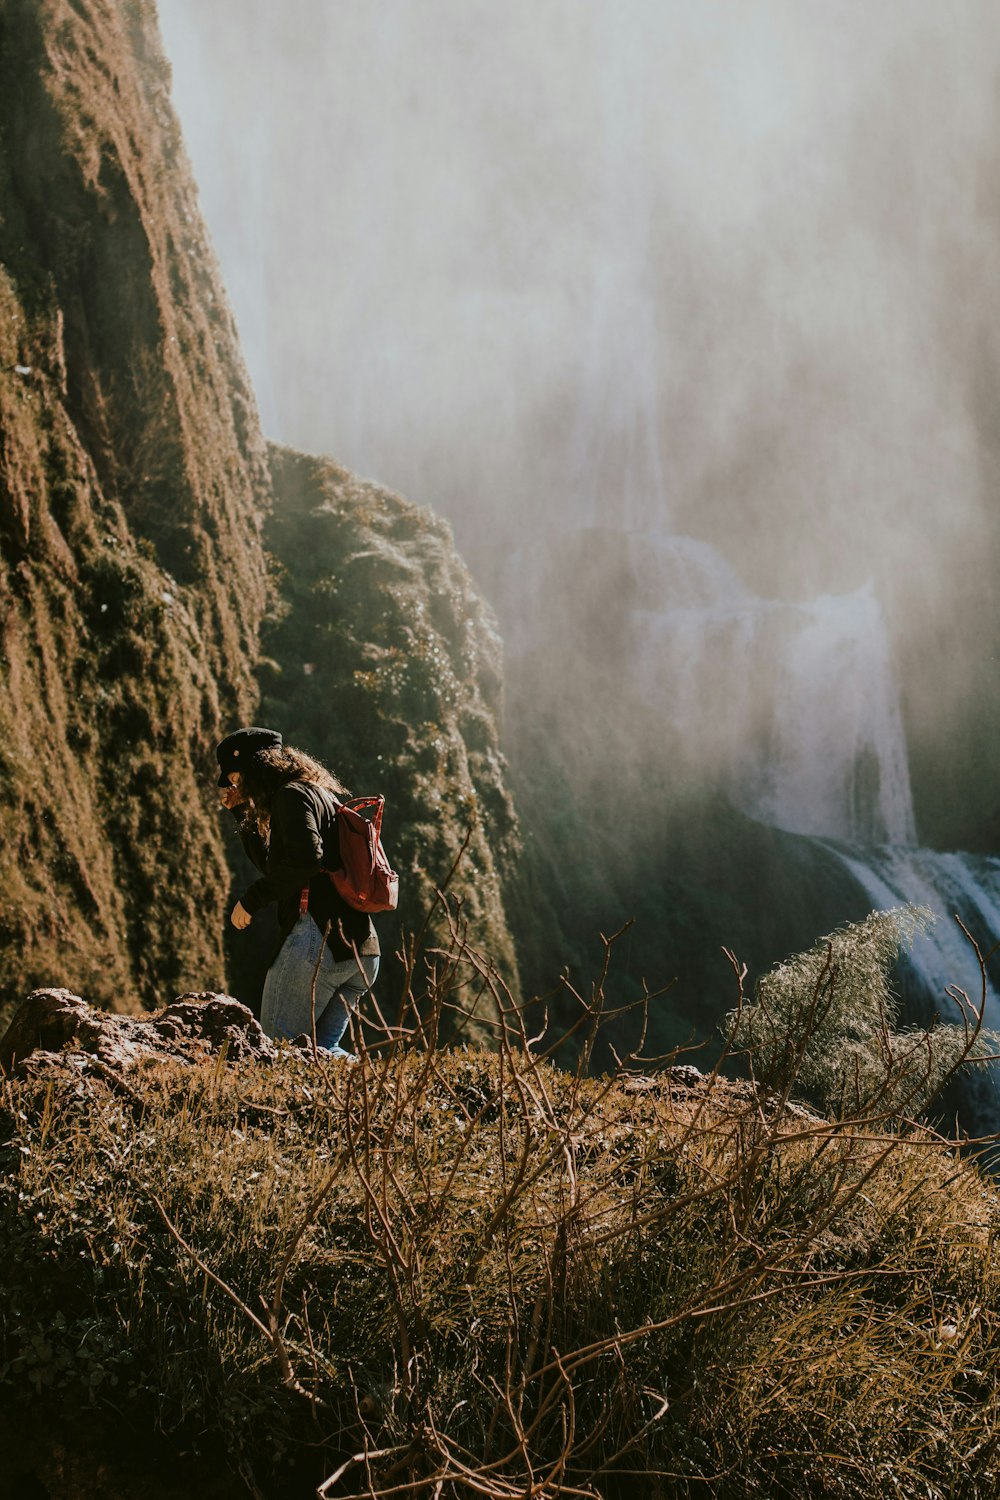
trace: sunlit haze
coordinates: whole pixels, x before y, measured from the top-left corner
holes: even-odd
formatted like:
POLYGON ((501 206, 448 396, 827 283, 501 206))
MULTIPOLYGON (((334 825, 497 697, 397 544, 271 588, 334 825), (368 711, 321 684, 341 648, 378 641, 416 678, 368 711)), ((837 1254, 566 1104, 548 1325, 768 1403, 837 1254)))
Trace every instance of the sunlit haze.
MULTIPOLYGON (((335 457, 445 515, 511 641, 530 629, 536 606, 510 579, 535 577, 524 560, 579 526, 690 536, 712 545, 756 596, 793 604, 874 587, 900 677, 911 752, 941 768, 949 742, 992 719, 994 620, 985 616, 997 555, 997 385, 1000 356, 1000 13, 985 0, 771 1, 753 6, 678 0, 423 0, 292 0, 159 0, 174 94, 269 437, 335 457)), ((965 753, 999 802, 982 747, 965 753)))

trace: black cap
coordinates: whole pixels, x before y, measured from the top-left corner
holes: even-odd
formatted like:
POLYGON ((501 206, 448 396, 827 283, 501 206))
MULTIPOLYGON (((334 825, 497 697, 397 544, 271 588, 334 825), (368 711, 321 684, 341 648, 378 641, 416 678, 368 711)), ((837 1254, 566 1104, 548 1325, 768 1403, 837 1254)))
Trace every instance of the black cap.
POLYGON ((235 731, 220 742, 216 752, 221 772, 218 782, 218 786, 227 786, 230 772, 241 770, 246 761, 262 750, 280 748, 283 743, 281 734, 272 730, 255 727, 249 727, 235 731))

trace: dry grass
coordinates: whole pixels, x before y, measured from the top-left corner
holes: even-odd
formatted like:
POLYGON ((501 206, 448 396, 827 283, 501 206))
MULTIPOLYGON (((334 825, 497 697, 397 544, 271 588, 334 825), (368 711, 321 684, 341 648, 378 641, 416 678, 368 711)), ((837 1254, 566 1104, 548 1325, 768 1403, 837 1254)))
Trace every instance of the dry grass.
MULTIPOLYGON (((148 1063, 123 1092, 81 1067, 5 1086, 6 1177, 0 1231, 5 1296, 3 1374, 8 1398, 124 1412, 133 1426, 157 1426, 185 1445, 223 1441, 242 1493, 270 1496, 675 1496, 986 1497, 996 1492, 998 1278, 992 1248, 1000 1217, 994 1187, 930 1131, 868 1119, 829 1121, 745 1085, 669 1071, 596 1078, 560 1071, 524 1033, 491 968, 459 941, 435 956, 418 996, 410 963, 410 1005, 400 1026, 370 1028, 356 1067, 288 1051, 274 1067, 148 1063), (495 1051, 439 1047, 452 1015, 470 1008, 468 989, 485 989, 501 1022, 495 1051)), ((594 1026, 600 993, 580 1016, 594 1026)))

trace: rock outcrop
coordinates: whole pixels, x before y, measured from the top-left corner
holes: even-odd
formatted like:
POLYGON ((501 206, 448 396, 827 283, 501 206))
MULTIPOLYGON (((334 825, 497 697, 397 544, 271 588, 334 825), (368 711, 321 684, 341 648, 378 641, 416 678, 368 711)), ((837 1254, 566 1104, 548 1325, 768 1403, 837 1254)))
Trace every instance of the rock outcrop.
POLYGON ((0 1072, 22 1076, 52 1067, 112 1070, 121 1078, 143 1061, 171 1058, 193 1064, 204 1060, 207 1054, 224 1054, 227 1063, 272 1059, 276 1050, 249 1009, 229 995, 209 993, 186 994, 148 1017, 117 1015, 95 1009, 66 989, 51 989, 32 992, 16 1012, 0 1043, 0 1072))

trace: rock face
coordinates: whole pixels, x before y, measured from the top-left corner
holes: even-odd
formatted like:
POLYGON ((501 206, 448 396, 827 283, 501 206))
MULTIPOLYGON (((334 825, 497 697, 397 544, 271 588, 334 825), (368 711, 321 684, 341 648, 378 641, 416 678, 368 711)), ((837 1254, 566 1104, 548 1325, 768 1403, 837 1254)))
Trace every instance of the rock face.
POLYGON ((0 853, 0 1015, 33 984, 63 982, 117 1007, 153 1003, 192 984, 222 983, 221 911, 227 880, 219 826, 207 777, 215 738, 248 713, 265 581, 259 531, 270 498, 266 460, 251 394, 168 98, 169 72, 156 40, 154 6, 141 0, 7 0, 0 12, 0 593, 0 810, 6 830, 0 853))

